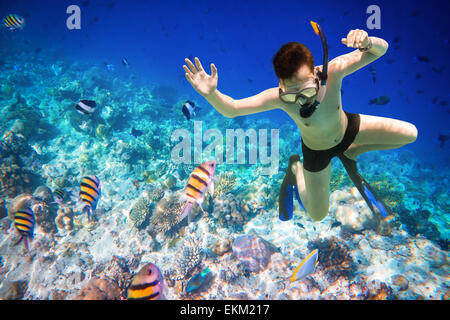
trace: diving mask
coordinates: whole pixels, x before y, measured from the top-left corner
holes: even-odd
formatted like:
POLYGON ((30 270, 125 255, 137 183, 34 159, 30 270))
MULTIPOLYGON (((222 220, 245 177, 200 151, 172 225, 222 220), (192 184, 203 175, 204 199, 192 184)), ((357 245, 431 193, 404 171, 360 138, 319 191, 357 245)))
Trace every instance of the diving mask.
POLYGON ((297 91, 289 91, 283 92, 281 88, 279 90, 279 96, 282 101, 289 104, 299 103, 301 107, 299 112, 301 117, 306 118, 312 115, 325 96, 328 64, 328 47, 325 35, 320 25, 310 20, 310 22, 316 34, 320 36, 323 49, 323 63, 322 72, 317 72, 317 75, 313 78, 308 79, 297 91), (315 97, 315 102, 310 100, 315 97), (320 81, 320 87, 318 86, 320 81))
POLYGON ((316 96, 319 90, 319 81, 316 77, 312 77, 302 84, 302 85, 298 90, 292 91, 287 91, 283 92, 281 88, 279 88, 279 96, 282 101, 288 104, 294 104, 299 102, 301 106, 308 101, 315 96, 316 96))

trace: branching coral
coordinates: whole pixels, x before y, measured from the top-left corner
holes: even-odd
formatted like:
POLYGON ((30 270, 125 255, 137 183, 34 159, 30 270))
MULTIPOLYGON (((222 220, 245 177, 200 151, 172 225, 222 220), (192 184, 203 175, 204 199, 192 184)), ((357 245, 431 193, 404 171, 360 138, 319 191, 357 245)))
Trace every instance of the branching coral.
POLYGON ((233 173, 231 172, 223 172, 218 178, 219 182, 218 183, 215 187, 214 194, 214 198, 217 198, 224 194, 231 192, 234 188, 236 184, 236 179, 233 173))
POLYGON ((201 263, 203 256, 203 250, 200 243, 199 239, 194 236, 188 236, 184 241, 182 246, 179 251, 176 255, 177 259, 175 262, 175 269, 172 269, 169 273, 169 278, 172 280, 181 280, 186 278, 195 267, 201 263))
POLYGON ((129 217, 131 221, 136 228, 140 228, 145 226, 145 221, 146 223, 147 219, 151 213, 151 202, 148 198, 148 194, 144 193, 143 193, 133 206, 129 214, 129 217))
POLYGON ((341 276, 348 278, 352 276, 355 268, 352 258, 350 254, 351 250, 339 239, 335 237, 325 239, 321 239, 308 243, 308 249, 313 250, 318 248, 319 254, 319 265, 324 271, 330 282, 334 282, 341 276))
POLYGON ((171 194, 166 198, 161 199, 156 206, 153 214, 150 221, 151 230, 157 233, 164 232, 168 231, 178 223, 178 220, 184 204, 180 202, 178 194, 171 194))

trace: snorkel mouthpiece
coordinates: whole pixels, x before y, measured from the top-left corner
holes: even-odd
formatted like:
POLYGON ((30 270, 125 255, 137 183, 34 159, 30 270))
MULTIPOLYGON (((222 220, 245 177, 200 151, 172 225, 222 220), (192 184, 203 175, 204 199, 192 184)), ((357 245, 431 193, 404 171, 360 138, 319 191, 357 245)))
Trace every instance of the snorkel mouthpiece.
POLYGON ((322 44, 323 50, 323 69, 321 77, 321 85, 325 85, 326 83, 327 78, 328 60, 328 47, 326 38, 324 33, 323 30, 319 24, 313 21, 310 21, 315 33, 320 36, 322 44))

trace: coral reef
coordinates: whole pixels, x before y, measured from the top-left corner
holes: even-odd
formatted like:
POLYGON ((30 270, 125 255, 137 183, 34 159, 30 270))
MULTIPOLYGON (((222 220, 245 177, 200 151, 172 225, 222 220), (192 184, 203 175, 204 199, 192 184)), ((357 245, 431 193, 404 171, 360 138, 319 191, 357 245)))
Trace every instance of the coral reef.
POLYGON ((232 245, 233 241, 231 238, 227 238, 229 239, 219 240, 215 243, 214 244, 211 249, 213 253, 217 255, 217 256, 221 256, 231 251, 232 249, 232 245))
POLYGON ((235 188, 236 184, 236 179, 235 175, 231 172, 228 171, 223 173, 218 176, 218 183, 215 185, 213 198, 214 197, 215 198, 221 197, 221 196, 230 192, 235 188))
POLYGON ((55 222, 57 227, 60 232, 73 230, 74 226, 74 214, 72 208, 69 206, 62 206, 58 209, 57 213, 57 217, 56 215, 55 222))
POLYGON ((167 274, 171 280, 181 280, 187 278, 195 267, 199 265, 202 261, 203 257, 203 250, 199 241, 195 236, 187 236, 184 240, 180 249, 180 246, 177 254, 176 252, 175 268, 167 272, 167 274))
POLYGON ((87 284, 81 291, 77 297, 75 297, 75 300, 121 300, 121 291, 117 284, 109 280, 100 278, 92 278, 87 284))
POLYGON ((131 221, 136 228, 141 228, 145 227, 145 223, 146 223, 151 213, 152 209, 151 202, 149 199, 149 195, 148 193, 144 191, 133 206, 129 214, 130 221, 131 221))
POLYGON ((33 183, 34 175, 29 171, 25 168, 21 166, 16 157, 12 156, 6 159, 2 159, 0 163, 0 192, 5 193, 8 197, 12 198, 16 196, 21 193, 30 192, 33 190, 33 183))
POLYGON ((402 207, 402 208, 398 210, 398 214, 400 222, 404 225, 409 234, 416 237, 419 233, 423 235, 430 240, 438 242, 440 240, 441 234, 437 228, 429 219, 431 215, 431 212, 427 210, 423 210, 419 209, 412 211, 407 210, 407 209, 402 207))
POLYGON ((308 249, 311 250, 318 249, 319 253, 319 258, 318 258, 320 269, 323 270, 329 282, 335 282, 340 277, 350 278, 351 279, 355 270, 355 266, 353 262, 353 259, 349 253, 350 249, 339 239, 335 237, 330 237, 332 238, 320 239, 308 243, 308 249))
POLYGON ((7 209, 5 200, 0 198, 0 219, 4 218, 4 217, 8 216, 8 211, 7 209))
POLYGON ((28 281, 22 280, 18 280, 16 281, 7 281, 3 282, 1 287, 0 288, 0 297, 5 300, 22 300, 28 288, 28 281))
POLYGON ((178 224, 180 215, 184 204, 179 201, 180 193, 172 193, 167 196, 159 201, 156 206, 153 214, 150 220, 150 230, 156 233, 164 232, 168 231, 178 224))
POLYGON ((227 227, 241 227, 247 222, 249 218, 253 213, 248 205, 239 199, 232 195, 226 196, 228 197, 223 196, 219 198, 215 198, 213 201, 214 205, 212 215, 218 222, 220 226, 227 227))
POLYGON ((116 285, 120 290, 121 297, 127 297, 127 290, 131 283, 134 275, 130 271, 130 267, 135 268, 139 265, 139 258, 133 257, 131 261, 128 261, 124 258, 114 255, 109 263, 97 265, 93 271, 96 277, 108 279, 108 280, 116 285))
POLYGON ((243 235, 235 238, 233 242, 232 247, 233 255, 240 261, 240 265, 243 269, 248 272, 259 272, 265 270, 270 260, 270 256, 275 252, 275 248, 272 244, 261 238, 257 236, 253 235, 243 235))
POLYGON ((398 287, 398 291, 403 291, 407 290, 409 285, 409 281, 405 276, 398 274, 393 276, 392 277, 392 285, 398 287))

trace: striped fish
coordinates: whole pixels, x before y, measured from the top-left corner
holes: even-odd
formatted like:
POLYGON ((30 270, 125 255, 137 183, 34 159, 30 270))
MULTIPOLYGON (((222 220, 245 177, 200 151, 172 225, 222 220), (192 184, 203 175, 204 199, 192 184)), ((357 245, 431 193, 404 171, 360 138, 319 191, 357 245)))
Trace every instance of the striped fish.
POLYGON ((78 112, 84 115, 87 114, 91 114, 95 111, 96 107, 96 102, 91 100, 81 100, 81 101, 77 103, 75 107, 78 112))
POLYGON ((159 300, 164 298, 163 293, 163 288, 164 284, 162 275, 158 267, 152 263, 148 263, 135 275, 132 282, 130 287, 128 289, 127 299, 132 300, 159 300))
POLYGON ((64 195, 65 195, 64 191, 62 189, 58 189, 53 192, 55 200, 55 202, 60 204, 63 203, 64 199, 64 195))
POLYGON ((15 14, 10 14, 4 18, 3 21, 3 25, 10 30, 15 30, 19 29, 21 30, 24 28, 25 24, 25 19, 15 14))
POLYGON ((30 207, 23 209, 16 212, 14 218, 14 225, 21 235, 21 238, 13 245, 16 245, 22 241, 23 238, 24 244, 27 251, 29 250, 28 238, 32 239, 34 235, 35 217, 33 212, 30 207))
POLYGON ((100 180, 95 175, 91 175, 82 178, 81 183, 80 195, 81 201, 85 204, 82 211, 87 213, 88 222, 90 222, 90 216, 96 209, 98 201, 101 195, 101 189, 100 180))
POLYGON ((212 195, 214 192, 214 178, 216 166, 216 161, 212 160, 213 161, 208 161, 201 164, 197 167, 194 170, 190 175, 188 182, 185 188, 182 196, 180 200, 186 202, 179 217, 178 221, 182 221, 188 215, 188 223, 190 223, 190 214, 193 204, 196 203, 199 205, 203 213, 205 214, 202 207, 202 203, 204 199, 204 194, 207 188, 209 188, 212 195))

